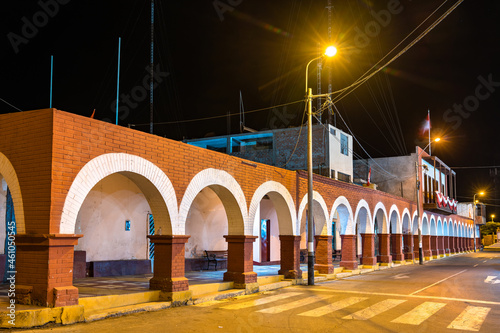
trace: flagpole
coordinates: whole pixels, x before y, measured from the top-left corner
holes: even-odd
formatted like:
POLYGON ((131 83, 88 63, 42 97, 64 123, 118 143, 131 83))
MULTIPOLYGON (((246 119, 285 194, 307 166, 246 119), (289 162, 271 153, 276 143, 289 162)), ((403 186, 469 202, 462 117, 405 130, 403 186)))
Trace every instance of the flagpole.
POLYGON ((428 116, 427 121, 428 119, 428 124, 429 130, 428 130, 429 146, 429 155, 432 155, 431 150, 431 130, 430 115, 430 111, 428 108, 428 116))

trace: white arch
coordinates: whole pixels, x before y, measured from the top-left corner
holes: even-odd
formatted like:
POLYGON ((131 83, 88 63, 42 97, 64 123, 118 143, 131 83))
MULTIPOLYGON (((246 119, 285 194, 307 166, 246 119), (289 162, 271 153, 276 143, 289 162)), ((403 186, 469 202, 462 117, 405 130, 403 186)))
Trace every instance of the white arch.
POLYGON ((403 211, 401 221, 401 233, 410 233, 412 229, 412 227, 411 229, 412 223, 409 209, 407 208, 406 207, 403 211), (404 224, 405 226, 405 221, 407 221, 407 230, 403 230, 404 224))
POLYGON ((399 212, 399 210, 396 204, 393 204, 390 209, 388 217, 389 219, 389 225, 391 229, 391 233, 401 234, 402 232, 402 221, 401 216, 399 212), (393 221, 394 222, 396 223, 394 225, 393 221), (396 227, 394 229, 393 225, 394 226, 396 227))
POLYGON ((0 173, 4 178, 6 182, 12 197, 16 222, 16 229, 18 234, 23 234, 26 232, 25 225, 24 207, 22 195, 20 186, 18 178, 15 170, 13 166, 9 160, 4 154, 0 152, 0 173))
POLYGON ((206 187, 210 188, 215 192, 222 202, 228 219, 228 233, 231 235, 253 235, 253 221, 249 221, 247 211, 247 203, 243 192, 240 186, 233 176, 225 171, 211 168, 208 168, 201 171, 193 177, 186 189, 179 208, 179 227, 183 234, 185 233, 185 226, 187 217, 192 204, 197 195, 206 187))
POLYGON ((353 224, 353 218, 354 214, 353 214, 351 206, 347 198, 340 196, 335 201, 332 208, 330 215, 331 216, 330 220, 333 220, 336 211, 342 212, 344 214, 339 214, 339 219, 341 219, 340 224, 341 229, 340 230, 340 234, 347 234, 348 226, 353 224))
POLYGON ((430 224, 430 235, 435 236, 437 235, 437 226, 436 219, 434 215, 431 215, 430 224))
POLYGON ((436 234, 438 236, 442 236, 444 235, 443 228, 442 218, 440 217, 438 217, 437 220, 436 229, 437 227, 436 234))
POLYGON ((425 213, 424 213, 421 219, 421 225, 422 235, 430 235, 430 223, 428 215, 425 213))
POLYGON ((449 236, 449 226, 448 222, 446 218, 444 218, 443 221, 443 236, 449 236))
POLYGON ((375 207, 373 213, 373 226, 375 226, 375 219, 377 219, 378 225, 378 232, 381 233, 388 233, 389 228, 389 224, 387 211, 383 203, 382 202, 378 202, 375 207))
MULTIPOLYGON (((327 223, 328 219, 328 209, 326 203, 324 199, 319 192, 313 191, 313 201, 317 203, 317 205, 313 203, 313 215, 315 223, 315 235, 327 235, 331 234, 331 223, 327 223)), ((297 220, 297 230, 301 231, 301 223, 304 212, 308 203, 308 197, 307 192, 302 199, 299 208, 299 212, 297 220)))
POLYGON ((141 157, 124 153, 111 153, 98 156, 88 162, 77 174, 66 196, 61 217, 60 229, 60 233, 65 234, 73 234, 75 230, 76 219, 79 211, 87 195, 98 182, 108 176, 115 173, 121 173, 136 183, 139 188, 144 194, 149 204, 155 218, 155 224, 165 228, 162 234, 175 234, 180 230, 171 224, 177 217, 177 201, 175 191, 169 179, 161 169, 151 162, 141 157), (143 182, 144 177, 150 182, 143 182))
POLYGON ((267 181, 258 187, 253 196, 250 204, 248 221, 252 224, 252 228, 259 205, 263 197, 267 194, 273 203, 278 217, 279 229, 280 235, 297 235, 295 205, 291 195, 285 186, 275 181, 267 181))
MULTIPOLYGON (((363 199, 361 199, 358 203, 356 210, 354 221, 356 221, 353 223, 357 224, 358 223, 358 219, 361 217, 362 213, 362 209, 366 210, 367 218, 366 230, 364 230, 364 233, 372 233, 374 232, 373 227, 374 226, 373 221, 374 221, 371 215, 371 211, 370 211, 368 203, 363 199)), ((352 234, 355 234, 355 225, 353 225, 352 228, 352 234)))

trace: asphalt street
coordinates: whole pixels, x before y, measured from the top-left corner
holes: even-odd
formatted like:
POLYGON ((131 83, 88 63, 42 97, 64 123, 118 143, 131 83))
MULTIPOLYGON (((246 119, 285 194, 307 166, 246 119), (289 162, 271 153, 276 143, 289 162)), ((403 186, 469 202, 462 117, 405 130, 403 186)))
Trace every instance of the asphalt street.
POLYGON ((319 283, 314 286, 295 286, 278 290, 197 305, 169 309, 157 312, 134 314, 118 318, 112 318, 97 322, 33 330, 29 332, 224 332, 439 332, 498 332, 500 327, 500 253, 477 252, 428 262, 423 265, 407 265, 342 279, 319 283))

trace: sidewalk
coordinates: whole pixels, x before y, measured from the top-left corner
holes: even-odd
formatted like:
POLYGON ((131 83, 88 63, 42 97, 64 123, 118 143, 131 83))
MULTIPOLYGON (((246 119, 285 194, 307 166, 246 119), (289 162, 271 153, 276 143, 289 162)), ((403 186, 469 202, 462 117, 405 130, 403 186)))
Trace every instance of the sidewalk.
POLYGON ((484 247, 483 250, 484 251, 496 252, 500 252, 500 242, 496 242, 498 243, 495 243, 489 246, 484 247))
MULTIPOLYGON (((97 278, 88 278, 75 280, 74 284, 79 290, 79 305, 54 308, 46 308, 42 307, 16 304, 15 313, 15 328, 27 328, 40 326, 50 323, 67 325, 79 322, 88 322, 131 313, 145 311, 156 311, 177 305, 162 300, 161 292, 157 290, 149 290, 149 280, 153 274, 146 275, 97 278)), ((239 296, 247 293, 246 289, 233 289, 233 282, 223 282, 224 269, 220 271, 208 271, 186 272, 186 276, 189 280, 192 299, 186 303, 190 305, 239 296)), ((285 280, 282 275, 278 275, 279 265, 261 266, 255 265, 253 270, 257 273, 258 277, 259 292, 278 289, 297 284, 307 283, 307 265, 301 265, 303 280, 285 280)), ((379 266, 358 269, 354 271, 345 271, 338 262, 334 262, 335 273, 326 275, 315 274, 315 281, 319 282, 334 279, 339 279, 358 274, 362 274, 399 265, 379 266)), ((11 328, 8 308, 7 285, 0 285, 0 328, 11 328)))

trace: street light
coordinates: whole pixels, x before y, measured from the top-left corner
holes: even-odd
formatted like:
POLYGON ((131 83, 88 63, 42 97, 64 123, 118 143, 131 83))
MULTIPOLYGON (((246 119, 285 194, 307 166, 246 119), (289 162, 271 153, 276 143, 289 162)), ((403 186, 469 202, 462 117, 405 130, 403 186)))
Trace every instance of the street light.
POLYGON ((492 218, 491 222, 494 222, 494 220, 493 220, 495 216, 495 214, 491 214, 491 218, 492 218))
POLYGON ((475 199, 477 194, 478 195, 483 196, 484 194, 484 193, 482 190, 481 192, 474 194, 473 199, 473 216, 474 234, 474 252, 476 252, 476 199, 475 199))
POLYGON ((436 137, 433 141, 429 142, 429 144, 417 155, 417 159, 415 163, 416 169, 416 178, 417 200, 417 218, 418 228, 419 250, 419 264, 423 266, 423 260, 422 237, 422 230, 420 220, 420 189, 419 172, 420 168, 419 161, 420 155, 430 146, 432 142, 438 142, 442 139, 436 137))
POLYGON ((308 285, 314 285, 314 263, 315 259, 314 246, 313 213, 313 176, 312 153, 312 99, 319 97, 327 97, 329 94, 312 95, 312 89, 308 87, 308 69, 310 64, 314 61, 322 58, 326 56, 331 57, 337 53, 337 49, 333 46, 329 46, 326 50, 325 54, 315 58, 309 61, 306 66, 305 81, 305 85, 308 109, 308 127, 307 150, 308 187, 308 204, 307 221, 308 267, 308 285))

